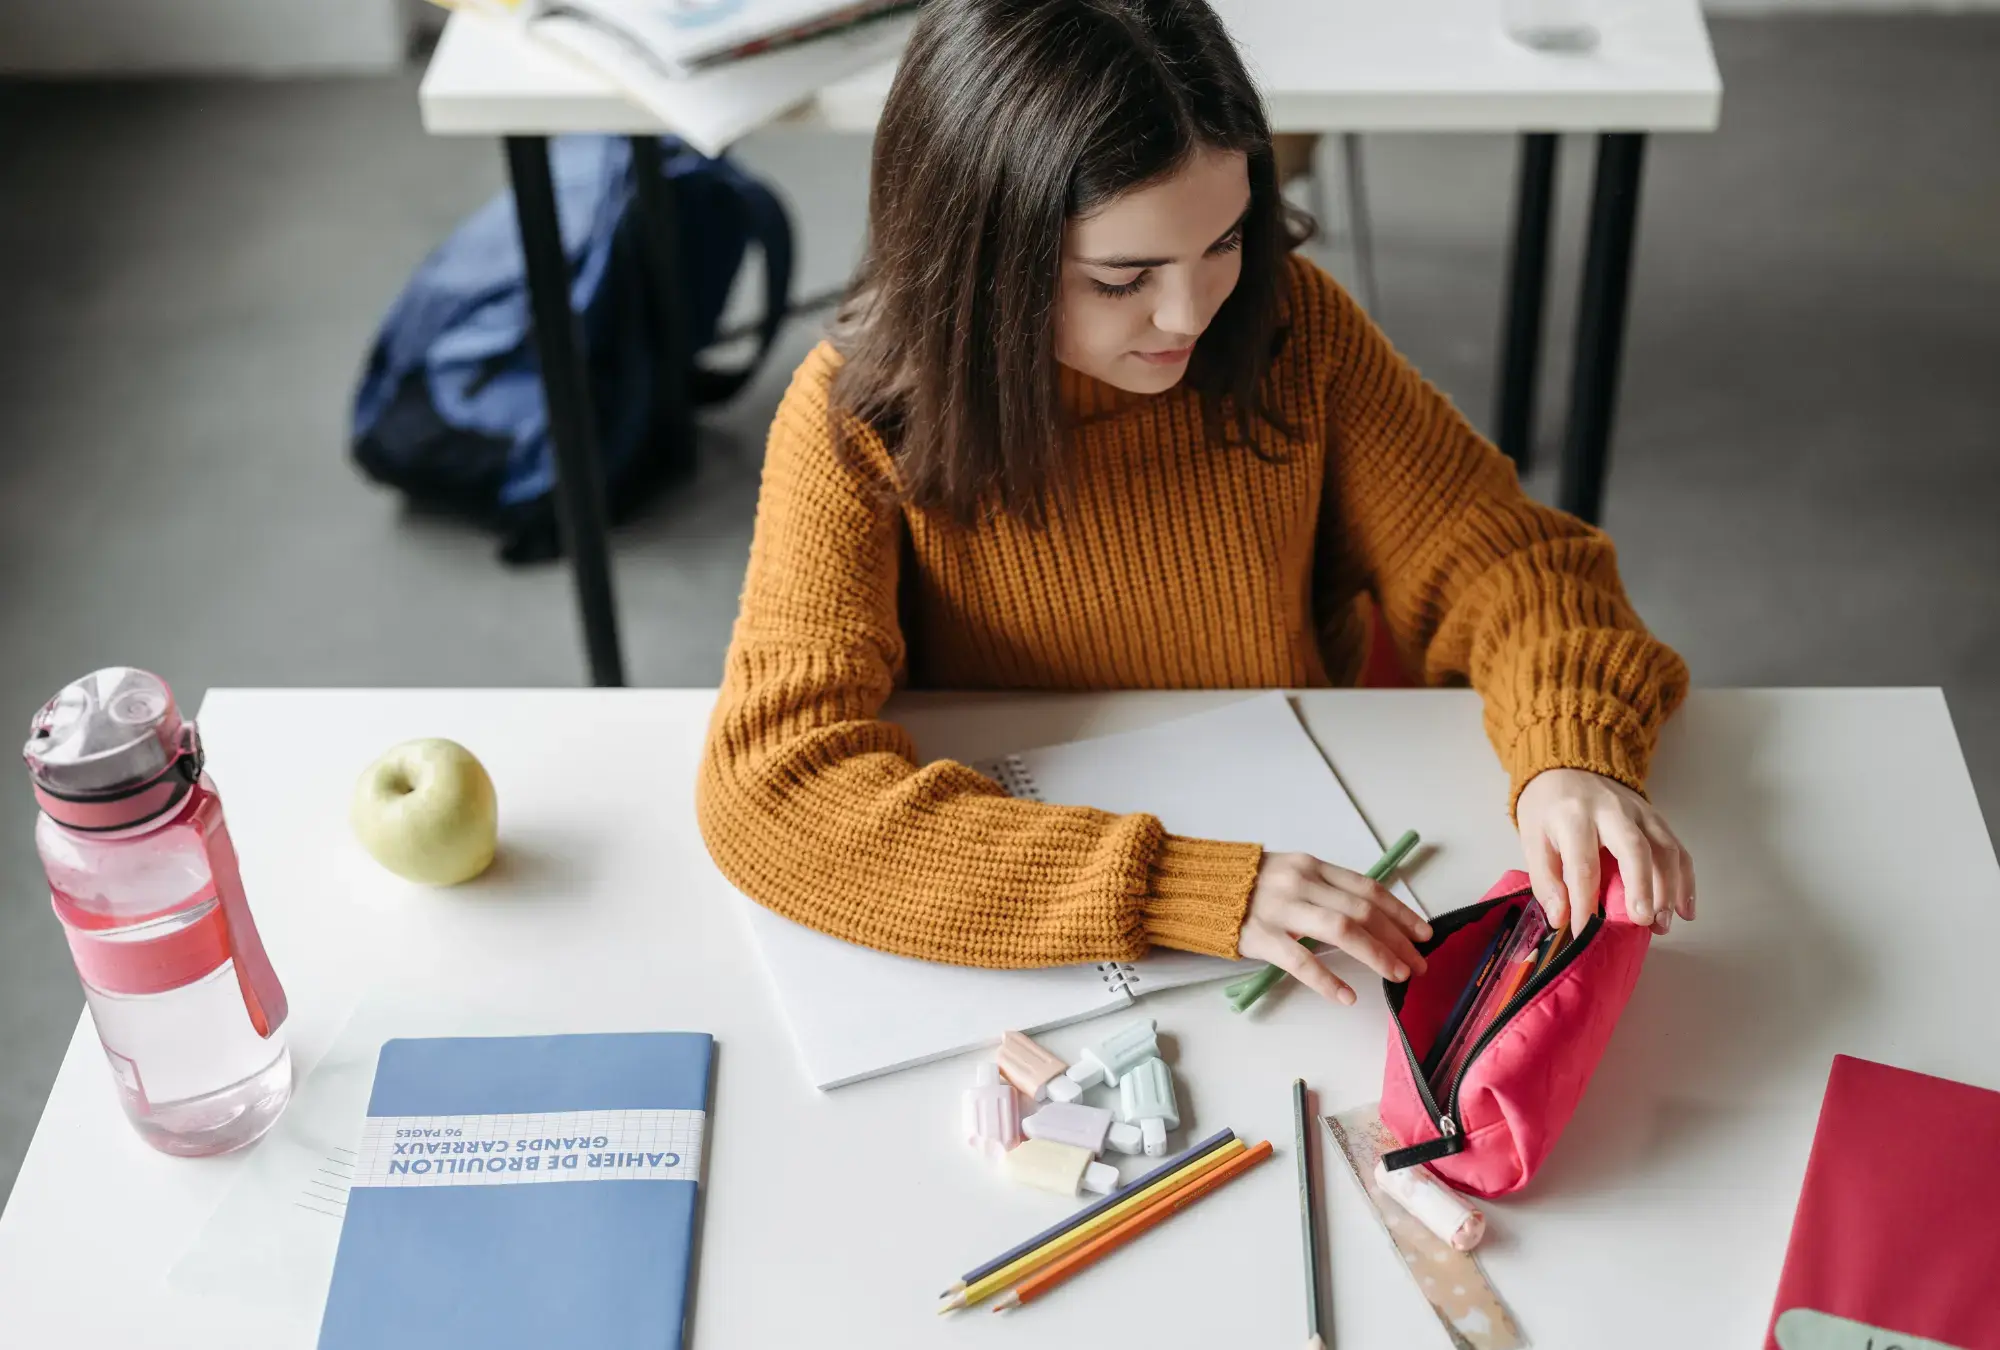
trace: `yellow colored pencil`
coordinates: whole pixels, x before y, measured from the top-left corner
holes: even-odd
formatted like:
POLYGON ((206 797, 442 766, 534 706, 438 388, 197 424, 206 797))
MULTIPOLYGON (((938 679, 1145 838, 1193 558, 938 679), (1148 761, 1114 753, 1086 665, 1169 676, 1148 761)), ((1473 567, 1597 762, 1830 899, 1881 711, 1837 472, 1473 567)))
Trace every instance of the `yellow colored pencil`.
POLYGON ((938 1310, 941 1314, 977 1304, 1027 1274, 1045 1266, 1167 1194, 1192 1183, 1246 1151, 1246 1144, 1238 1138, 1072 1230, 1064 1233, 944 1300, 938 1310))

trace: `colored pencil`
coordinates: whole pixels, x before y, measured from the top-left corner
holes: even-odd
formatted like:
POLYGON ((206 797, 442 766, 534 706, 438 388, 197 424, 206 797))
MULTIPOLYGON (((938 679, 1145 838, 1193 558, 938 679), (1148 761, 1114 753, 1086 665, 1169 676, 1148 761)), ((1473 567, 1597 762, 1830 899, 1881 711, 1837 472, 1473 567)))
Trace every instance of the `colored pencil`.
POLYGON ((994 1305, 993 1312, 1002 1312, 1037 1299, 1111 1253, 1273 1156, 1273 1146, 1266 1140, 1238 1154, 1223 1165, 1206 1173, 1198 1180, 1163 1197, 1037 1272, 994 1305))
POLYGON ((1246 1151, 1241 1140, 1235 1138, 1086 1223, 1076 1227, 947 1298, 937 1310, 941 1315, 983 1301, 1013 1281, 1039 1270, 1156 1203, 1198 1183, 1199 1179, 1227 1165, 1246 1151))
POLYGON ((1295 1120, 1295 1141, 1298 1163, 1298 1179, 1309 1338, 1322 1338, 1323 1324, 1319 1295, 1321 1256, 1319 1198, 1313 1179, 1309 1148, 1310 1122, 1306 1085, 1303 1079, 1295 1079, 1292 1092, 1295 1120))
POLYGON ((1492 941, 1475 968, 1475 973, 1465 986, 1436 1034, 1420 1067, 1427 1080, 1435 1073, 1436 1067, 1481 988, 1490 977, 1525 910, 1516 910, 1510 922, 1504 919, 1497 927, 1492 941))
MULTIPOLYGON (((1280 966, 1267 965, 1263 970, 1233 982, 1225 990, 1236 1012, 1244 1012, 1254 1005, 1273 987, 1287 977, 1287 972, 1280 966)), ((1372 880, 1383 882, 1401 865, 1418 844, 1420 836, 1414 831, 1406 831, 1365 874, 1372 880)), ((1318 951, 1320 944, 1309 938, 1300 938, 1300 943, 1309 951, 1318 951)))
POLYGON ((938 1297, 948 1298, 1026 1254, 1090 1220, 1234 1139, 1233 1130, 1223 1129, 1142 1175, 996 1257, 970 1270, 938 1297))

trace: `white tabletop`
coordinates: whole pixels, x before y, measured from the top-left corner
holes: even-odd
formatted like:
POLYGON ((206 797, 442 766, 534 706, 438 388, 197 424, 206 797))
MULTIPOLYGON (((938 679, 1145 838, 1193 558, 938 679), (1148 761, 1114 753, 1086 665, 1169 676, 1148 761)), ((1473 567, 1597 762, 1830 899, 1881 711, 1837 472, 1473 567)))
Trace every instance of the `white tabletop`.
MULTIPOLYGON (((1043 1344, 1296 1346, 1302 1317, 1287 1085, 1302 1074, 1333 1110, 1377 1096, 1388 1023, 1378 994, 1342 1011, 1290 990, 1255 1019, 1231 1015, 1212 986, 1148 999, 1171 1047, 1192 1129, 1273 1138, 1282 1155, 1033 1309, 939 1323, 931 1299, 956 1273, 1058 1217, 1064 1202, 1008 1188, 953 1137, 965 1061, 945 1062, 821 1095, 808 1087, 750 945, 736 896, 707 862, 692 819, 691 788, 711 696, 703 692, 220 692, 200 715, 268 947, 292 994, 294 1044, 305 1063, 326 1047, 364 985, 483 990, 536 1030, 707 1029, 720 1045, 693 1344, 696 1350, 812 1344, 894 1347, 1043 1344), (449 735, 477 749, 499 785, 505 854, 488 879, 454 891, 426 891, 394 881, 357 852, 344 821, 357 770, 391 741, 449 735)), ((1840 1050, 2000 1088, 1990 955, 2000 944, 2000 873, 1939 692, 1697 692, 1664 737, 1654 787, 1699 861, 1702 917, 1654 946, 1645 975, 1570 1131, 1527 1194, 1497 1205, 1486 1268, 1538 1347, 1594 1347, 1611 1324, 1632 1347, 1756 1344, 1767 1317, 1830 1055, 1840 1050)), ((19 1345, 305 1348, 314 1325, 232 1297, 193 1298, 166 1277, 253 1153, 196 1163, 156 1155, 125 1125, 88 1024, 80 1025, 0 1226, 0 1340, 19 1345)), ((1380 834, 1416 827, 1437 850, 1411 878, 1434 912, 1471 901, 1518 856, 1471 694, 1321 692, 1299 699, 1308 724, 1380 834)), ((916 698, 900 705, 925 751, 976 755, 1122 728, 1198 709, 1230 695, 916 698)), ((1336 1163, 1327 1176, 1337 1344, 1353 1349, 1443 1344, 1402 1267, 1336 1163)), ((1063 1051, 1087 1034, 1080 1028, 1049 1038, 1063 1051)))
MULTIPOLYGON (((1214 0, 1265 95, 1273 128, 1279 131, 1708 131, 1717 126, 1722 89, 1698 0, 1595 0, 1600 45, 1588 56, 1537 54, 1509 40, 1500 29, 1499 0, 1214 0)), ((463 14, 450 19, 419 93, 425 127, 434 134, 640 133, 668 130, 590 70, 538 48, 489 21, 463 14)), ((879 113, 894 69, 885 66, 833 85, 788 121, 832 130, 869 132, 879 113)))

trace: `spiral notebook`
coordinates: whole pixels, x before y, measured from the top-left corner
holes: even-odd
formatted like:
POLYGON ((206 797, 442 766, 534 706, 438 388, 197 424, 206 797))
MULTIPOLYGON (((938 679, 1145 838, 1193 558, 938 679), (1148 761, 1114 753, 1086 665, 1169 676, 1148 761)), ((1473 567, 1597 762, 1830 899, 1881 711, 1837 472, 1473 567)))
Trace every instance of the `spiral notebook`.
MULTIPOLYGON (((1138 962, 1077 965, 1035 970, 984 970, 930 963, 864 949, 793 923, 746 899, 743 907, 808 1074, 817 1088, 830 1089, 990 1045, 1004 1029, 1038 1032, 1122 1009, 1146 993, 1236 975, 1251 964, 1159 949, 1138 962)), ((1174 834, 1256 842, 1276 851, 1304 851, 1361 871, 1377 860, 1381 845, 1282 693, 1269 693, 1140 730, 1018 753, 975 765, 1016 797, 1156 816, 1174 834)), ((1414 905, 1415 897, 1399 882, 1397 893, 1414 905)))

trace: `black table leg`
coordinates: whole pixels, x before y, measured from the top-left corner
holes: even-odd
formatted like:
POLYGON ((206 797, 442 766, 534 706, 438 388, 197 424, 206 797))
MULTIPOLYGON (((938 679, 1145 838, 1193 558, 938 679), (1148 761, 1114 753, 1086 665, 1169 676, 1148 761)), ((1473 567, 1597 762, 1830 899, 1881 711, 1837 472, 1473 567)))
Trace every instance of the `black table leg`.
POLYGON ((1531 463, 1537 387, 1559 139, 1554 133, 1527 133, 1522 136, 1516 195, 1494 427, 1495 444, 1523 470, 1531 463))
POLYGON ((1614 419, 1646 137, 1641 133, 1610 133, 1601 135, 1595 172, 1576 336, 1569 419, 1564 445, 1558 498, 1561 508, 1596 524, 1601 514, 1610 436, 1614 419))
POLYGON ((660 139, 654 136, 629 137, 636 188, 636 210, 652 312, 652 330, 659 336, 656 387, 658 415, 653 429, 660 461, 669 477, 681 477, 694 470, 696 445, 692 398, 688 298, 680 274, 680 243, 671 187, 664 177, 660 139))
POLYGON ((549 433, 555 460, 557 516, 576 585, 592 682, 596 686, 621 686, 624 680, 609 561, 604 486, 581 343, 569 296, 568 271, 562 246, 545 136, 506 137, 505 148, 523 248, 533 333, 548 410, 549 433))

